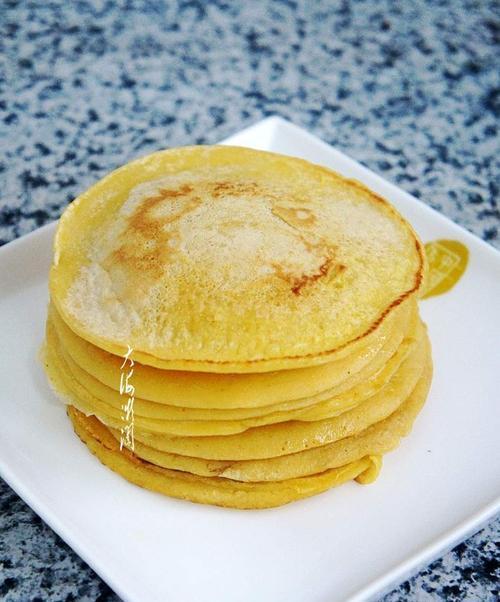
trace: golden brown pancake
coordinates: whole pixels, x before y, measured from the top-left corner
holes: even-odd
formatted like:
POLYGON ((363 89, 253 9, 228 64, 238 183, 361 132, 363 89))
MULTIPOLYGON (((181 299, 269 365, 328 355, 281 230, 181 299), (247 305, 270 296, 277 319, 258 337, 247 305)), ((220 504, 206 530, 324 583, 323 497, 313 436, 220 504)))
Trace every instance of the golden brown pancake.
POLYGON ((359 183, 300 159, 238 147, 200 146, 161 151, 117 169, 81 195, 64 212, 56 234, 50 278, 50 298, 43 355, 46 371, 55 392, 65 404, 77 435, 103 463, 136 485, 181 499, 236 508, 267 508, 301 499, 353 479, 364 484, 375 480, 381 468, 383 455, 394 448, 409 431, 427 396, 433 371, 428 333, 418 314, 418 301, 425 286, 427 266, 422 244, 412 228, 389 203, 359 183))
MULTIPOLYGON (((416 337, 421 336, 416 332, 410 335, 387 362, 382 369, 353 388, 333 397, 307 407, 284 411, 278 411, 258 417, 235 420, 224 419, 190 420, 185 415, 183 420, 170 420, 156 415, 150 416, 147 411, 152 406, 150 402, 135 398, 134 403, 135 424, 137 430, 186 436, 223 435, 239 433, 253 427, 296 419, 310 421, 336 416, 354 407, 382 389, 392 377, 413 347, 416 337)), ((54 386, 65 402, 73 405, 83 413, 97 416, 104 424, 120 428, 123 417, 123 409, 124 397, 91 377, 77 367, 61 347, 51 323, 48 321, 45 357, 47 369, 54 386)))
MULTIPOLYGON (((402 437, 407 436, 417 415, 423 406, 431 381, 432 367, 429 355, 423 373, 410 395, 395 411, 382 421, 375 423, 358 434, 322 446, 291 454, 267 459, 239 461, 217 461, 178 455, 154 449, 136 441, 134 453, 140 458, 162 467, 188 472, 202 476, 219 476, 245 482, 278 481, 316 474, 332 468, 337 468, 367 456, 382 455, 397 447, 402 437)), ((109 429, 116 439, 120 440, 120 433, 113 429, 109 429)))
MULTIPOLYGON (((414 329, 417 321, 416 305, 412 302, 401 306, 385 324, 377 344, 371 344, 340 360, 308 368, 255 374, 215 374, 162 370, 136 362, 134 369, 134 388, 138 398, 181 407, 185 409, 201 409, 224 410, 224 415, 228 420, 231 415, 227 410, 238 410, 234 415, 245 416, 239 411, 244 408, 260 408, 256 411, 245 414, 250 416, 311 405, 348 389, 370 376, 372 367, 378 370, 395 351, 407 331, 414 329)), ((105 385, 118 391, 120 369, 123 359, 100 349, 74 334, 61 319, 54 307, 49 307, 49 319, 64 349, 76 364, 105 385)))
POLYGON ((118 356, 131 347, 136 361, 167 369, 241 373, 260 372, 315 365, 337 359, 378 336, 380 326, 404 300, 419 294, 426 267, 421 243, 409 224, 385 201, 361 185, 327 169, 295 158, 242 148, 213 146, 180 148, 156 153, 128 164, 107 176, 73 202, 61 219, 55 241, 54 259, 50 277, 51 298, 65 322, 81 337, 118 356))
POLYGON ((126 449, 120 451, 119 444, 109 431, 95 418, 86 416, 69 406, 68 413, 76 433, 98 459, 104 464, 131 482, 144 488, 173 497, 200 503, 242 509, 258 509, 274 507, 317 494, 356 478, 365 483, 364 474, 371 482, 376 476, 381 463, 379 457, 366 457, 340 468, 331 469, 317 475, 279 482, 244 483, 217 477, 202 477, 181 471, 165 469, 139 459, 126 449))
POLYGON ((354 449, 345 451, 338 443, 286 458, 276 458, 264 469, 255 462, 239 462, 217 468, 225 477, 214 476, 204 477, 180 470, 172 470, 141 459, 126 449, 120 451, 119 443, 106 427, 95 418, 86 417, 70 406, 68 413, 80 438, 103 463, 135 484, 170 496, 197 502, 237 508, 263 508, 282 505, 291 501, 315 494, 354 478, 364 484, 375 479, 381 466, 381 455, 367 455, 349 462, 348 457, 359 455, 365 449, 382 449, 386 452, 398 444, 399 438, 407 434, 426 397, 431 379, 431 365, 429 360, 421 378, 405 404, 382 423, 369 428, 356 438, 354 449), (326 465, 335 465, 345 459, 345 464, 305 476, 273 480, 273 469, 279 478, 292 473, 309 460, 303 456, 322 453, 323 457, 316 457, 308 470, 326 465), (260 478, 252 483, 250 475, 260 478), (245 475, 241 482, 233 479, 245 475), (281 462, 281 468, 275 465, 281 462))
POLYGON ((141 431, 134 432, 136 440, 153 448, 177 454, 216 460, 235 460, 260 459, 284 455, 323 445, 360 432, 375 422, 382 420, 392 413, 404 401, 416 384, 424 368, 426 353, 426 348, 423 339, 413 353, 405 360, 396 374, 381 391, 353 409, 332 418, 309 422, 293 421, 248 429, 242 433, 227 436, 195 437, 172 436, 141 431))

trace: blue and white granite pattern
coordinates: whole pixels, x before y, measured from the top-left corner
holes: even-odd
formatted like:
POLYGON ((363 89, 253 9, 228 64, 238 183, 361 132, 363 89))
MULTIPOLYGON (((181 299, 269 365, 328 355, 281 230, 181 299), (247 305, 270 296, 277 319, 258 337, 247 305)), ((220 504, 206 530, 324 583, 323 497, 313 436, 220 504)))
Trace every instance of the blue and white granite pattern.
MULTIPOLYGON (((65 205, 101 175, 135 157, 168 146, 216 141, 268 115, 278 114, 312 131, 496 246, 500 248, 499 172, 498 145, 500 8, 495 0, 367 0, 349 1, 265 0, 252 2, 221 0, 44 1, 3 0, 0 6, 0 241, 5 243, 59 216, 65 205)), ((0 599, 7 601, 115 601, 119 598, 0 480, 0 599)), ((500 529, 499 519, 491 521, 484 529, 384 597, 384 602, 443 600, 451 601, 498 600, 500 529)))

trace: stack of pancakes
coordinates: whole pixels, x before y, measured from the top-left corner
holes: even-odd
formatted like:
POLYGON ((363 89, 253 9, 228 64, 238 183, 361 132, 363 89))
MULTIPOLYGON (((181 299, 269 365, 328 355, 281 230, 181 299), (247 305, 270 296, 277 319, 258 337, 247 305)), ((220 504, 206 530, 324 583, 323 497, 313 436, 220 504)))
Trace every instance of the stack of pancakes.
POLYGON ((215 146, 181 148, 155 153, 116 170, 74 201, 61 218, 55 241, 44 359, 49 378, 58 395, 68 404, 68 414, 79 437, 103 463, 133 483, 180 499, 239 508, 259 508, 276 506, 326 490, 345 481, 372 482, 379 472, 382 455, 394 448, 409 431, 428 394, 432 370, 429 340, 416 307, 426 271, 422 244, 408 223, 385 201, 358 183, 324 168, 294 158, 242 148, 215 146), (132 427, 133 439, 123 444, 124 423, 132 427), (128 412, 125 416, 124 368, 128 375, 128 412))

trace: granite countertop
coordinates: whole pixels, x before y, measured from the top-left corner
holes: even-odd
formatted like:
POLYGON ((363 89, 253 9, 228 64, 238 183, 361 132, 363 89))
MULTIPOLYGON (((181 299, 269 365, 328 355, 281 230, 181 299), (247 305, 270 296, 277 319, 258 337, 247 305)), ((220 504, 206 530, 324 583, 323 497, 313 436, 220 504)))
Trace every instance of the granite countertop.
MULTIPOLYGON (((188 0, 37 2, 3 0, 0 10, 0 137, 3 151, 0 160, 0 243, 5 243, 57 218, 66 204, 100 176, 135 157, 168 146, 217 141, 267 115, 278 114, 310 130, 499 248, 498 166, 499 66, 500 12, 496 1, 466 0, 322 1, 292 0, 244 2, 188 0)), ((12 602, 35 600, 119 600, 108 588, 5 484, 0 481, 0 599, 12 602)), ((478 533, 384 597, 384 602, 436 600, 498 600, 500 520, 496 518, 478 533)))

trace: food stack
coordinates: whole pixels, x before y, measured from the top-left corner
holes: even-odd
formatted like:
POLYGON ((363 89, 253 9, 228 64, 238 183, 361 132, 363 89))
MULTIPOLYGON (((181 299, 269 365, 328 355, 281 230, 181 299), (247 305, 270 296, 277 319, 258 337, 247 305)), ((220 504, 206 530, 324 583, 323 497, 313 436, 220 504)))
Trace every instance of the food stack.
POLYGON ((322 167, 294 158, 243 148, 220 146, 198 146, 162 151, 130 163, 104 178, 72 203, 61 218, 55 241, 45 348, 45 367, 54 389, 65 402, 76 433, 102 463, 137 485, 171 496, 202 503, 239 508, 273 507, 312 495, 352 479, 365 484, 377 478, 383 454, 393 449, 410 429, 428 394, 432 369, 429 341, 417 308, 425 274, 424 250, 415 232, 390 204, 361 185, 322 167))

